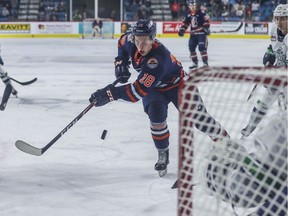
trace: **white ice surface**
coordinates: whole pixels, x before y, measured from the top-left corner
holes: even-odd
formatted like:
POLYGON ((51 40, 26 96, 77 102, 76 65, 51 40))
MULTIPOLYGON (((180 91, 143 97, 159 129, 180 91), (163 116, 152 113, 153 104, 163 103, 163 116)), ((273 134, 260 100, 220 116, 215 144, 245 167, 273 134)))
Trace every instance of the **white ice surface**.
MULTIPOLYGON (((150 135, 149 120, 143 111, 141 101, 135 104, 119 101, 111 103, 103 107, 93 108, 43 155, 39 157, 26 154, 15 148, 15 140, 22 140, 38 147, 43 147, 51 140, 88 105, 88 99, 91 93, 114 81, 114 58, 117 53, 117 40, 45 39, 1 39, 1 55, 5 63, 5 67, 11 77, 23 81, 37 77, 39 81, 29 86, 22 86, 14 83, 14 87, 19 91, 19 98, 11 97, 5 111, 0 113, 0 216, 137 216, 176 216, 177 190, 170 190, 171 186, 177 178, 178 152, 178 111, 171 105, 169 111, 168 122, 171 134, 170 153, 170 162, 167 175, 161 179, 153 168, 158 156, 150 135), (99 139, 104 128, 109 131, 105 141, 99 139)), ((262 57, 270 41, 255 39, 209 39, 209 66, 261 66, 262 57)), ((186 70, 190 64, 188 45, 188 39, 160 39, 183 64, 186 70)), ((0 92, 4 91, 4 85, 0 84, 0 92)), ((136 77, 137 73, 133 71, 132 79, 136 77)))

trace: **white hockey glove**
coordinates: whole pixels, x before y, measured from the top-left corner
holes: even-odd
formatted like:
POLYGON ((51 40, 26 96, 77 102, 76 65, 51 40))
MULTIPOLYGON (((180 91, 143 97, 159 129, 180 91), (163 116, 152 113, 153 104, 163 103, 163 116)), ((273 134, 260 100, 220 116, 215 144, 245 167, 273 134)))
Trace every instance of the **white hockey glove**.
POLYGON ((6 85, 11 83, 10 78, 8 75, 8 73, 4 71, 3 67, 0 63, 0 76, 1 80, 5 83, 3 84, 7 84, 6 85))

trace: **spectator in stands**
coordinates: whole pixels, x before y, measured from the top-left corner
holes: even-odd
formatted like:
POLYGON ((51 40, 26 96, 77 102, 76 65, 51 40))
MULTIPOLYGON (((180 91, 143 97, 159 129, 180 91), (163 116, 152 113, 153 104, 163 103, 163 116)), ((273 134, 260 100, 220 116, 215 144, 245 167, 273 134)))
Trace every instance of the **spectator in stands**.
MULTIPOLYGON (((221 0, 222 6, 224 5, 226 6, 226 7, 228 11, 229 0, 221 0)), ((223 8, 224 7, 222 7, 222 8, 223 8)))
POLYGON ((2 17, 7 18, 10 16, 10 13, 6 5, 2 7, 2 17))
POLYGON ((260 13, 259 15, 260 9, 260 5, 259 0, 253 0, 252 5, 251 3, 251 8, 253 21, 259 21, 260 19, 260 15, 259 17, 260 13))
POLYGON ((146 6, 140 2, 140 7, 139 5, 137 13, 138 15, 138 19, 146 19, 146 14, 147 10, 146 12, 146 6))
POLYGON ((179 20, 184 20, 185 16, 187 12, 187 9, 186 4, 182 4, 180 5, 179 14, 179 18, 178 16, 179 20))
POLYGON ((83 5, 82 16, 82 20, 86 20, 87 16, 87 5, 85 4, 83 5))
POLYGON ((210 18, 210 15, 208 13, 208 7, 207 3, 202 3, 200 7, 201 11, 205 12, 208 16, 209 15, 210 18))
POLYGON ((42 2, 40 2, 39 9, 38 17, 38 21, 45 21, 45 10, 44 3, 42 2))
POLYGON ((173 21, 174 21, 178 20, 179 8, 180 8, 179 6, 179 2, 178 4, 177 0, 173 0, 172 4, 171 5, 171 13, 173 21))
POLYGON ((82 16, 79 12, 78 9, 76 9, 73 14, 73 21, 82 21, 82 16))
POLYGON ((233 6, 234 8, 235 1, 236 0, 229 0, 229 5, 230 11, 233 6))
POLYGON ((133 2, 131 6, 131 10, 133 13, 133 20, 138 20, 138 16, 137 12, 139 7, 139 4, 135 1, 137 0, 133 0, 133 2))
POLYGON ((18 0, 11 0, 11 12, 10 10, 11 14, 11 21, 15 21, 17 19, 18 11, 17 12, 18 4, 18 0))
MULTIPOLYGON (((262 6, 260 8, 261 12, 260 10, 261 17, 260 15, 260 21, 269 21, 273 20, 273 14, 270 12, 274 10, 275 6, 272 2, 268 1, 267 1, 265 2, 264 2, 262 6)), ((285 4, 287 4, 286 2, 285 4)))
POLYGON ((221 16, 221 0, 210 0, 212 1, 211 5, 212 11, 212 15, 211 17, 215 20, 219 20, 221 16))
POLYGON ((241 20, 244 16, 244 13, 245 9, 243 4, 241 0, 240 2, 235 4, 236 16, 238 18, 241 20))
POLYGON ((250 5, 246 5, 245 8, 245 21, 249 21, 247 22, 252 21, 253 21, 252 11, 250 5))
POLYGON ((146 0, 146 5, 145 3, 146 9, 146 19, 150 20, 151 19, 152 21, 153 11, 151 7, 151 1, 150 0, 146 0))
POLYGON ((230 5, 229 16, 232 20, 234 20, 236 19, 236 10, 233 4, 231 7, 230 5))
POLYGON ((123 6, 124 10, 124 21, 129 21, 133 20, 133 10, 132 12, 131 7, 132 1, 126 0, 124 0, 124 8, 123 6))
POLYGON ((58 3, 55 10, 58 12, 65 12, 64 1, 63 3, 62 1, 58 3))
POLYGON ((227 5, 223 4, 222 7, 221 13, 222 12, 221 16, 224 21, 227 21, 228 19, 229 13, 229 9, 228 11, 227 5))
POLYGON ((112 10, 110 13, 110 14, 109 18, 114 21, 115 20, 115 16, 116 14, 115 10, 112 10))
POLYGON ((54 7, 51 11, 50 16, 50 20, 53 21, 58 21, 55 9, 54 7))

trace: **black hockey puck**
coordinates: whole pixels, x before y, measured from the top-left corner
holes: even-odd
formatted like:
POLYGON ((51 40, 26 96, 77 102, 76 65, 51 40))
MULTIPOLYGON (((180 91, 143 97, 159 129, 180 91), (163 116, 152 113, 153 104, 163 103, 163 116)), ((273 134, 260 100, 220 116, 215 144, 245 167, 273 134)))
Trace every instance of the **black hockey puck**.
POLYGON ((107 130, 103 130, 101 137, 102 141, 103 140, 105 139, 108 132, 107 130))

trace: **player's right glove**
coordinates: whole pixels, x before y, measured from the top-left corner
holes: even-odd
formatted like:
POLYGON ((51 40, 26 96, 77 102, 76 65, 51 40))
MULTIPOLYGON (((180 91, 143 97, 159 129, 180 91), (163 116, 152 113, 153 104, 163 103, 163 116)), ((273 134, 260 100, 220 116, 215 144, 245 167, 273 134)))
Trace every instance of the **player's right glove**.
POLYGON ((121 57, 116 57, 115 60, 114 65, 115 63, 115 75, 117 79, 120 78, 119 82, 123 84, 123 83, 127 83, 131 75, 131 73, 129 71, 129 65, 126 63, 124 61, 121 57))
POLYGON ((181 27, 180 28, 178 32, 178 35, 181 37, 183 37, 185 33, 185 28, 181 27))
POLYGON ((90 103, 95 102, 96 102, 95 105, 97 107, 105 105, 110 102, 118 99, 117 92, 116 94, 115 87, 111 84, 105 87, 106 88, 98 89, 97 91, 93 93, 89 99, 90 103))
POLYGON ((206 27, 205 26, 204 31, 206 35, 210 35, 210 31, 211 33, 210 28, 211 27, 206 27))
POLYGON ((266 52, 263 57, 263 65, 266 67, 272 67, 274 64, 276 60, 276 58, 271 45, 269 45, 266 52))

